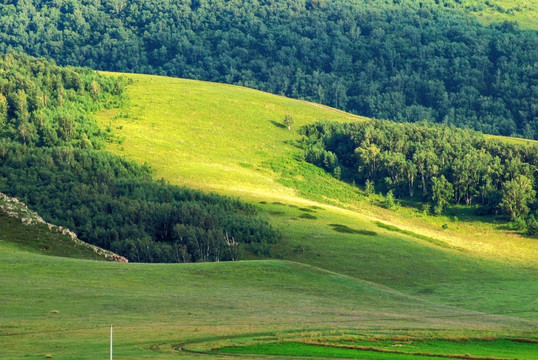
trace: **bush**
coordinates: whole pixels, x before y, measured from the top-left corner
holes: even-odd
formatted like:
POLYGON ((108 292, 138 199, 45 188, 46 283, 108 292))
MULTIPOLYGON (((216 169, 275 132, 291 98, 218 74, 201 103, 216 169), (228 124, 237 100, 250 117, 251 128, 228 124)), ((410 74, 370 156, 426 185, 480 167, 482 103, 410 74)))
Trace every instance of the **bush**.
POLYGON ((535 217, 534 215, 530 215, 527 221, 527 235, 534 236, 538 235, 538 222, 535 217))
POLYGON ((397 202, 396 201, 392 190, 390 190, 386 195, 383 204, 384 207, 388 209, 393 209, 397 206, 397 202))

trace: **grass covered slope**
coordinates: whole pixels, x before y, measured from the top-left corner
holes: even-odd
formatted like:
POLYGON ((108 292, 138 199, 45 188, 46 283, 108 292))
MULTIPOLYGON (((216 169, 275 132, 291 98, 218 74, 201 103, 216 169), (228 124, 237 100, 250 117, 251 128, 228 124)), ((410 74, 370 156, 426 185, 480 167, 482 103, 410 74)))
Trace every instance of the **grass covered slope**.
POLYGON ((340 273, 372 281, 435 300, 476 310, 500 313, 511 312, 518 316, 535 317, 536 271, 537 247, 534 239, 524 238, 462 214, 457 221, 452 217, 430 217, 411 207, 389 212, 378 205, 382 200, 378 195, 367 198, 359 191, 302 160, 303 150, 296 146, 298 127, 321 119, 341 121, 358 121, 362 119, 319 105, 285 98, 234 86, 154 76, 130 75, 135 81, 127 90, 129 103, 121 110, 102 112, 99 116, 100 125, 111 127, 122 144, 109 144, 110 150, 141 163, 151 164, 157 178, 163 177, 173 183, 237 196, 258 204, 263 213, 283 234, 283 239, 271 250, 274 257, 307 263, 340 273), (285 114, 291 114, 295 122, 290 131, 282 125, 285 114), (442 224, 448 222, 448 229, 443 231, 442 224))
MULTIPOLYGON (((115 357, 124 359, 221 358, 219 354, 190 353, 182 350, 206 350, 259 338, 305 340, 329 337, 336 342, 352 337, 361 340, 412 336, 435 340, 444 339, 536 337, 536 286, 535 245, 527 239, 505 235, 487 224, 451 224, 453 233, 437 238, 436 220, 406 208, 394 213, 377 207, 378 197, 364 198, 361 193, 300 159, 303 151, 295 146, 297 127, 323 118, 342 121, 360 120, 344 113, 306 103, 231 86, 139 75, 127 89, 130 100, 122 109, 104 111, 99 115, 102 128, 110 127, 121 143, 109 144, 109 150, 153 167, 156 176, 178 184, 235 195, 258 205, 261 214, 283 233, 283 239, 272 248, 273 256, 290 261, 279 260, 184 264, 117 264, 40 256, 0 242, 0 291, 2 300, 0 329, 1 359, 25 358, 41 359, 50 354, 54 359, 91 359, 108 357, 109 324, 115 324, 115 357), (466 234, 472 227, 493 233, 491 248, 499 250, 500 254, 478 248, 466 234), (286 112, 296 120, 290 131, 280 125, 286 112)), ((298 358, 293 353, 278 359, 298 358)))
POLYGON ((0 193, 0 243, 2 246, 11 247, 30 252, 39 254, 75 258, 93 260, 125 261, 127 260, 111 252, 86 243, 78 239, 75 234, 68 229, 56 226, 45 222, 38 214, 27 208, 27 206, 16 199, 12 198, 0 193))
POLYGON ((482 23, 489 24, 499 23, 505 21, 517 22, 522 29, 533 30, 538 30, 538 0, 492 0, 484 1, 464 0, 462 1, 454 2, 456 6, 461 6, 466 10, 477 16, 482 23))
MULTIPOLYGON (((265 335, 284 337, 288 332, 305 336, 314 330, 348 329, 351 333, 414 333, 424 337, 495 336, 531 336, 534 325, 528 321, 458 310, 431 304, 376 285, 301 264, 278 261, 261 261, 191 264, 122 264, 84 261, 29 254, 0 244, 0 286, 2 297, 0 340, 2 344, 1 359, 42 359, 48 353, 55 359, 100 359, 108 356, 109 323, 115 326, 115 357, 123 359, 175 359, 179 353, 172 348, 181 344, 211 341, 221 343, 228 338, 265 335)), ((185 359, 195 356, 179 352, 185 359)))
POLYGON ((280 197, 284 199, 294 195, 293 191, 275 182, 275 173, 263 165, 285 158, 294 147, 293 143, 297 138, 295 131, 288 131, 283 124, 284 115, 291 112, 295 121, 292 130, 320 118, 328 118, 343 121, 354 121, 366 119, 319 105, 277 96, 271 96, 266 93, 236 86, 156 76, 128 74, 135 82, 129 89, 129 104, 119 111, 113 110, 99 113, 98 118, 102 126, 110 125, 124 143, 115 150, 124 149, 123 153, 139 161, 148 163, 156 171, 154 176, 197 188, 235 194, 251 193, 257 196, 280 197))

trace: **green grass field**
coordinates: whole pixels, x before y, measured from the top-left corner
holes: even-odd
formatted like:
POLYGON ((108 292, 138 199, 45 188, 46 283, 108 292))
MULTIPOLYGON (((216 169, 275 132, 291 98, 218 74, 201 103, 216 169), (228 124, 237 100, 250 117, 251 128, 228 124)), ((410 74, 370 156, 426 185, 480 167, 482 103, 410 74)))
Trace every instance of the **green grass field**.
MULTIPOLYGON (((337 330, 355 334, 368 333, 385 333, 396 334, 413 332, 427 337, 472 335, 477 336, 506 335, 531 336, 534 329, 532 323, 522 319, 493 316, 432 304, 377 285, 302 264, 279 261, 258 261, 194 264, 125 264, 79 260, 31 254, 0 245, 0 287, 2 295, 2 321, 0 327, 1 359, 42 359, 48 353, 56 359, 99 359, 107 357, 109 324, 114 324, 117 359, 164 359, 178 357, 173 347, 184 344, 202 344, 189 347, 211 347, 247 336, 298 337, 308 338, 322 331, 332 335, 337 330)), ((178 352, 188 358, 193 354, 178 352)))
POLYGON ((458 2, 463 8, 469 11, 474 15, 478 17, 481 22, 485 24, 499 23, 503 21, 508 21, 517 22, 522 29, 534 30, 538 30, 538 0, 491 0, 485 1, 467 0, 463 0, 458 2))
POLYGON ((299 357, 308 356, 339 358, 374 359, 401 360, 410 359, 414 357, 426 360, 454 358, 483 359, 510 359, 522 357, 530 360, 538 359, 536 348, 537 344, 505 340, 492 340, 488 341, 478 340, 453 341, 441 340, 417 340, 408 338, 400 340, 368 341, 361 341, 343 344, 336 344, 332 346, 328 343, 308 343, 286 342, 234 347, 230 346, 216 350, 217 353, 242 354, 259 354, 290 355, 299 357))
POLYGON ((340 121, 360 121, 367 120, 311 103, 289 99, 235 86, 155 76, 129 75, 135 82, 127 89, 130 100, 123 109, 100 113, 99 120, 102 126, 110 126, 121 140, 121 144, 110 144, 110 150, 141 163, 149 163, 154 170, 156 178, 164 178, 173 183, 231 195, 256 203, 273 224, 283 232, 284 240, 273 249, 273 257, 307 263, 340 273, 364 279, 455 305, 491 311, 496 302, 480 302, 467 283, 502 282, 509 285, 491 296, 521 303, 515 310, 529 311, 525 294, 516 296, 512 286, 528 287, 536 275, 537 241, 498 229, 498 225, 464 218, 426 216, 416 209, 402 207, 397 213, 375 205, 382 200, 377 195, 367 199, 356 188, 336 180, 321 170, 301 160, 302 150, 295 145, 301 136, 295 130, 305 124, 322 119, 340 121), (378 236, 337 232, 329 224, 339 224, 354 229, 377 232, 378 236), (280 124, 286 113, 293 115, 296 123, 290 132, 280 124), (308 219, 300 209, 313 206, 320 208, 307 214, 317 219, 308 219), (378 222, 403 230, 396 232, 379 227, 378 222), (447 231, 441 226, 448 223, 447 231), (454 288, 467 289, 454 292, 454 288))
POLYGON ((10 198, 0 193, 0 245, 43 255, 58 256, 82 259, 101 260, 105 260, 104 254, 94 251, 95 248, 78 240, 72 239, 70 235, 62 233, 59 228, 51 226, 38 220, 38 214, 28 209, 24 204, 15 202, 10 198))
MULTIPOLYGON (((11 242, 8 230, 0 242, 0 359, 43 359, 48 353, 55 359, 108 359, 109 324, 114 324, 116 359, 227 358, 251 358, 253 353, 233 355, 211 351, 222 347, 310 341, 342 345, 351 341, 358 346, 392 346, 399 339, 422 339, 420 352, 458 353, 460 348, 448 351, 444 340, 474 339, 474 352, 480 339, 497 339, 496 345, 512 337, 536 340, 538 293, 537 271, 538 247, 536 241, 502 229, 493 221, 480 222, 453 209, 459 216, 430 217, 411 207, 402 206, 395 212, 379 207, 380 195, 365 197, 361 191, 335 179, 301 160, 302 151, 297 145, 299 126, 319 120, 354 121, 367 120, 325 107, 234 86, 153 76, 129 75, 135 82, 127 90, 129 99, 121 109, 107 110, 98 115, 101 127, 109 127, 118 141, 107 145, 111 151, 152 167, 156 176, 172 183, 235 196, 259 206, 260 213, 282 232, 283 239, 272 248, 272 259, 263 259, 245 252, 241 262, 194 264, 124 264, 59 258, 32 253, 11 242), (287 112, 296 120, 290 132, 281 123, 287 112)), ((525 344, 510 353, 498 353, 501 346, 483 347, 480 357, 528 358, 536 344, 525 344)), ((297 359, 298 352, 277 353, 257 351, 262 358, 297 359)), ((319 358, 331 358, 339 355, 311 353, 319 358)))

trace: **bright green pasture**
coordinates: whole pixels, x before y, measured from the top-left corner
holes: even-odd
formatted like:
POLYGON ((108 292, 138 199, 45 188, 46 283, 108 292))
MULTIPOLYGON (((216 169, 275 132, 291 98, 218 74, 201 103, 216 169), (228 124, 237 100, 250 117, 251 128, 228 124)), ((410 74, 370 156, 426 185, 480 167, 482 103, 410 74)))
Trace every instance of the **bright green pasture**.
POLYGON ((278 227, 283 234, 283 239, 273 250, 273 257, 311 264, 329 270, 378 283, 438 302, 480 311, 537 319, 538 295, 537 275, 535 269, 521 267, 475 256, 472 252, 446 246, 441 246, 423 239, 389 231, 355 213, 308 206, 299 206, 277 202, 260 204, 271 223, 278 227))
POLYGON ((432 304, 373 284, 298 263, 278 261, 257 261, 193 264, 126 264, 78 260, 31 254, 0 245, 0 295, 3 303, 0 309, 0 359, 43 359, 47 353, 58 359, 102 359, 107 357, 109 325, 114 323, 116 359, 126 359, 191 357, 188 353, 174 351, 174 346, 200 341, 220 341, 224 338, 261 333, 277 336, 290 332, 300 332, 312 329, 350 329, 362 332, 380 331, 398 334, 405 329, 426 334, 451 334, 456 328, 459 333, 481 336, 514 333, 527 337, 534 329, 527 321, 486 315, 432 304))
POLYGON ((467 0, 463 0, 458 2, 473 14, 478 16, 479 20, 485 24, 498 23, 505 21, 510 21, 517 22, 522 29, 538 30, 538 0, 489 0, 485 1, 467 0))
POLYGON ((110 147, 114 151, 123 153, 136 160, 150 164, 158 178, 163 177, 171 182, 209 190, 238 194, 251 194, 264 197, 294 197, 294 191, 275 181, 275 174, 264 164, 298 151, 294 144, 298 137, 296 131, 300 126, 320 120, 356 121, 365 119, 319 105, 291 99, 237 86, 165 77, 130 74, 127 77, 134 79, 134 84, 128 87, 129 102, 125 109, 102 112, 98 117, 102 126, 110 125, 116 135, 124 140, 123 144, 110 147), (286 113, 292 114, 295 122, 290 131, 282 125, 286 113))
POLYGON ((270 343, 246 346, 224 347, 214 352, 220 353, 241 354, 265 354, 307 357, 314 356, 318 357, 395 360, 418 359, 430 360, 437 359, 446 359, 450 356, 457 356, 471 358, 511 359, 522 358, 530 360, 538 359, 538 343, 525 343, 506 340, 498 340, 486 341, 480 340, 458 341, 432 340, 406 340, 400 341, 389 340, 381 341, 361 341, 333 346, 295 342, 270 343))
POLYGON ((292 203, 303 203, 309 199, 320 205, 332 205, 359 213, 366 219, 379 220, 446 242, 449 246, 465 249, 478 255, 533 267, 537 266, 538 250, 536 242, 498 229, 498 225, 476 221, 449 224, 448 230, 443 230, 443 224, 453 222, 451 218, 425 216, 415 209, 403 208, 396 213, 375 205, 381 203, 381 197, 365 198, 355 187, 339 181, 302 159, 303 150, 297 147, 300 136, 296 130, 302 125, 324 119, 338 121, 361 121, 365 119, 312 103, 290 99, 236 86, 165 77, 128 74, 135 82, 126 89, 129 100, 123 108, 102 112, 97 117, 102 127, 110 127, 121 143, 109 144, 109 150, 141 163, 147 163, 154 169, 156 178, 164 178, 172 183, 241 197, 245 200, 292 203), (295 120, 291 132, 281 125, 285 114, 291 114, 295 120))

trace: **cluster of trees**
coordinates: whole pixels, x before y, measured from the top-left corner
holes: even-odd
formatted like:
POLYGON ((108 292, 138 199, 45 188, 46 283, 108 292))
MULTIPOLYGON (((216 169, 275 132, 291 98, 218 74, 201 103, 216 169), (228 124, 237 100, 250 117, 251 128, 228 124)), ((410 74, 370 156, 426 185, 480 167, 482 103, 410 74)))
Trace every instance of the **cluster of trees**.
POLYGON ((370 191, 376 188, 399 197, 414 197, 431 201, 435 213, 441 213, 449 203, 472 205, 480 204, 481 213, 493 213, 501 211, 513 220, 528 220, 534 222, 534 215, 528 216, 536 206, 536 195, 538 159, 538 146, 511 144, 495 139, 489 139, 476 132, 445 126, 425 123, 399 124, 381 120, 373 120, 368 122, 346 123, 320 122, 301 128, 306 160, 348 181, 364 185, 370 191))
POLYGON ((176 262, 237 260, 241 249, 257 253, 268 254, 270 244, 275 242, 279 235, 266 221, 258 217, 254 207, 234 199, 152 181, 150 169, 95 148, 105 141, 105 134, 98 129, 91 115, 106 100, 108 104, 121 101, 122 80, 107 78, 87 69, 61 68, 43 60, 33 59, 24 55, 12 54, 0 57, 0 99, 5 99, 4 121, 0 130, 0 191, 22 200, 49 222, 68 227, 89 243, 114 251, 132 261, 145 262, 176 262), (21 123, 32 130, 31 142, 21 134, 21 123), (66 118, 69 124, 69 133, 65 129, 66 118), (38 103, 40 99, 46 99, 46 104, 38 103))
POLYGON ((473 128, 487 133, 538 138, 538 107, 535 100, 538 96, 538 37, 535 31, 520 31, 515 24, 507 23, 486 27, 464 13, 459 0, 383 0, 334 0, 233 1, 215 0, 112 0, 92 1, 70 0, 9 0, 0 5, 0 52, 14 49, 53 59, 62 64, 85 66, 98 69, 162 74, 238 84, 292 97, 308 99, 371 117, 413 122, 425 120, 473 128))
POLYGON ((91 114, 103 106, 110 106, 119 101, 126 81, 122 78, 105 77, 90 69, 57 67, 54 63, 41 59, 36 59, 20 53, 0 54, 0 136, 13 139, 30 146, 47 147, 69 144, 85 148, 100 148, 103 142, 102 132, 91 119, 91 114))

